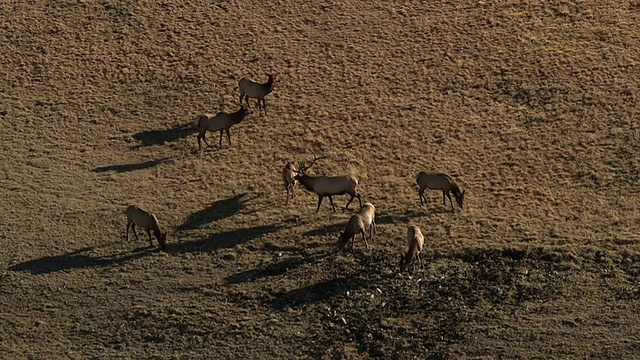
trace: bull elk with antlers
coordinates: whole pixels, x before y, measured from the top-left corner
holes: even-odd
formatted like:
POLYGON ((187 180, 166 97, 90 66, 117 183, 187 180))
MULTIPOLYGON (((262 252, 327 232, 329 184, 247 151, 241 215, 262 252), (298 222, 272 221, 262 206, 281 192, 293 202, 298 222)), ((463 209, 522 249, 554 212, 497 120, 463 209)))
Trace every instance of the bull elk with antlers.
POLYGON ((310 165, 301 168, 298 172, 294 179, 298 181, 305 189, 318 195, 318 203, 316 213, 318 212, 324 197, 328 197, 334 213, 336 210, 332 197, 335 195, 349 194, 351 197, 344 208, 347 209, 354 198, 358 198, 361 208, 362 204, 361 196, 357 192, 356 188, 359 182, 357 178, 350 175, 338 176, 331 177, 322 175, 320 176, 309 175, 306 173, 315 162, 326 157, 317 157, 314 153, 314 158, 310 165))

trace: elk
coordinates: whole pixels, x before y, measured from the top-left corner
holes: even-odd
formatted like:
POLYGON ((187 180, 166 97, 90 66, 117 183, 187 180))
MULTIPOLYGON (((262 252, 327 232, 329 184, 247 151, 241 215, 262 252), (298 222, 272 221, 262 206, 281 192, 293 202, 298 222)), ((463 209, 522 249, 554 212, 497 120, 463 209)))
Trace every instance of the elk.
POLYGON ((206 131, 220 131, 220 137, 219 146, 222 147, 222 143, 223 131, 226 131, 229 145, 231 147, 230 131, 230 127, 239 123, 250 113, 247 108, 241 106, 239 110, 233 113, 220 112, 214 116, 210 116, 206 114, 197 115, 194 122, 199 132, 197 138, 200 151, 202 149, 201 142, 201 138, 207 146, 210 146, 206 139, 206 131))
POLYGON ((466 190, 461 192, 459 187, 449 175, 441 173, 427 173, 422 171, 417 174, 416 181, 419 187, 418 193, 422 204, 427 201, 424 195, 426 188, 434 190, 441 190, 443 194, 443 204, 446 205, 446 196, 450 201, 452 210, 454 209, 452 199, 450 193, 454 195, 458 205, 462 210, 464 197, 466 190))
POLYGON ((294 194, 294 189, 297 183, 297 181, 295 178, 297 172, 297 168, 293 162, 287 162, 286 166, 284 167, 282 176, 285 188, 287 192, 287 196, 286 205, 288 204, 289 198, 293 198, 294 194))
POLYGON ((370 248, 366 239, 365 230, 367 226, 366 221, 360 214, 353 214, 350 218, 344 230, 340 235, 338 241, 337 247, 342 250, 351 239, 351 246, 352 250, 355 240, 355 236, 361 232, 363 241, 365 244, 366 249, 370 248))
POLYGON ((369 239, 372 239, 375 232, 377 232, 376 228, 375 219, 375 207, 371 202, 366 202, 361 208, 358 213, 364 220, 365 224, 369 229, 369 239))
POLYGON ((129 229, 131 228, 137 240, 140 240, 134 227, 138 226, 144 229, 149 237, 150 247, 153 247, 153 244, 151 234, 151 230, 153 230, 154 235, 161 249, 164 249, 166 245, 166 233, 163 233, 160 227, 157 217, 153 214, 135 205, 130 205, 126 208, 125 213, 127 218, 126 235, 127 242, 129 238, 129 229))
POLYGON ((298 174, 293 178, 298 181, 305 189, 318 195, 318 203, 316 213, 318 212, 324 197, 328 197, 334 213, 336 210, 332 197, 335 195, 349 194, 351 197, 344 208, 347 209, 354 198, 358 198, 361 208, 362 206, 361 196, 357 192, 356 188, 359 182, 358 179, 350 175, 327 177, 329 176, 315 176, 306 174, 306 172, 315 162, 324 157, 314 157, 314 159, 311 164, 298 172, 298 174))
POLYGON ((243 99, 246 99, 247 108, 249 108, 249 98, 254 98, 258 100, 258 105, 260 114, 262 114, 262 109, 264 109, 265 115, 267 114, 265 96, 272 92, 274 85, 274 78, 272 74, 267 74, 268 78, 267 82, 263 83, 259 83, 243 77, 239 81, 240 101, 241 106, 243 99))
POLYGON ((341 250, 345 247, 349 240, 351 240, 351 248, 353 249, 356 234, 362 231, 364 241, 367 249, 369 248, 366 238, 366 233, 367 227, 369 232, 369 240, 373 239, 373 235, 376 231, 375 218, 375 206, 367 201, 361 208, 358 213, 351 217, 344 231, 340 236, 338 242, 338 246, 341 250))
POLYGON ((417 259, 420 264, 421 269, 422 267, 422 263, 421 254, 424 243, 424 237, 419 227, 414 225, 410 225, 408 229, 407 238, 407 243, 408 249, 406 254, 401 256, 399 266, 401 272, 405 271, 409 265, 413 265, 415 271, 415 260, 417 259))

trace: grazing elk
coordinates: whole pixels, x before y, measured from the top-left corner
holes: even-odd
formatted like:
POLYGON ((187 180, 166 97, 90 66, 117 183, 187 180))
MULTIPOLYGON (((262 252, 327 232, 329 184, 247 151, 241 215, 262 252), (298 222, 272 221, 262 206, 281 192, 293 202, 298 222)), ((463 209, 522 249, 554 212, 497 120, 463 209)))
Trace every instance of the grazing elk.
POLYGON ((197 138, 200 151, 201 149, 201 138, 208 147, 209 145, 206 139, 206 131, 220 131, 220 137, 219 146, 222 147, 222 143, 223 131, 226 131, 229 144, 231 147, 230 131, 230 127, 239 123, 250 113, 247 108, 241 106, 239 110, 233 113, 220 112, 214 116, 210 116, 206 114, 197 115, 194 122, 199 132, 197 138))
POLYGON ((247 108, 249 108, 249 98, 254 98, 258 100, 259 113, 262 114, 262 109, 264 109, 265 115, 267 114, 265 96, 272 92, 274 85, 274 78, 272 74, 268 74, 268 78, 267 82, 263 83, 258 83, 246 78, 242 78, 239 80, 240 104, 242 104, 243 99, 246 99, 247 108))
POLYGON ((340 235, 338 241, 337 247, 342 250, 351 239, 352 249, 355 241, 355 237, 358 233, 362 234, 362 238, 367 250, 369 247, 365 234, 366 228, 365 219, 359 214, 353 214, 350 218, 344 230, 340 235))
POLYGON ((284 167, 282 176, 285 188, 287 192, 287 196, 286 205, 288 204, 289 198, 294 198, 294 191, 297 181, 295 178, 297 172, 297 168, 293 162, 287 162, 286 166, 284 167))
POLYGON ((358 198, 361 208, 362 206, 361 196, 357 192, 356 188, 358 184, 358 179, 350 175, 338 176, 331 177, 325 176, 315 176, 306 174, 306 172, 315 162, 324 157, 314 157, 314 159, 310 165, 299 171, 295 178, 306 189, 318 195, 318 203, 316 212, 318 212, 324 197, 328 197, 334 213, 336 210, 332 197, 335 195, 349 194, 351 197, 345 207, 346 210, 354 198, 358 198))
POLYGON ((153 230, 154 235, 158 242, 161 249, 164 249, 166 245, 166 233, 162 232, 157 218, 154 214, 142 209, 135 205, 131 205, 126 208, 125 213, 127 218, 126 239, 128 242, 129 234, 129 228, 132 229, 137 240, 139 240, 135 227, 138 226, 145 230, 149 238, 150 246, 153 247, 152 237, 150 232, 153 230))
POLYGON ((450 192, 454 195, 458 205, 462 210, 464 197, 466 190, 461 192, 459 187, 449 175, 441 173, 427 173, 422 171, 417 174, 416 181, 419 187, 418 193, 421 201, 421 205, 423 205, 423 198, 426 203, 426 198, 424 193, 427 188, 435 190, 441 190, 443 194, 443 204, 446 205, 446 196, 450 201, 452 210, 454 209, 450 192))
POLYGON ((369 227, 369 239, 373 239, 373 234, 377 232, 375 221, 375 207, 371 202, 366 202, 361 208, 358 213, 363 218, 365 222, 365 226, 369 227))
POLYGON ((368 228, 369 234, 369 240, 373 239, 373 235, 376 231, 375 218, 375 206, 367 201, 361 208, 359 212, 351 217, 344 231, 340 236, 338 240, 338 247, 343 250, 350 239, 351 241, 351 250, 354 246, 355 238, 355 234, 362 232, 363 236, 363 240, 367 249, 369 248, 366 238, 366 231, 368 228))
POLYGON ((417 259, 420 264, 421 269, 422 267, 422 263, 421 254, 424 244, 424 237, 419 227, 414 225, 410 225, 408 229, 407 238, 407 242, 408 250, 406 254, 401 256, 399 267, 401 272, 405 271, 412 263, 415 271, 415 260, 417 259))

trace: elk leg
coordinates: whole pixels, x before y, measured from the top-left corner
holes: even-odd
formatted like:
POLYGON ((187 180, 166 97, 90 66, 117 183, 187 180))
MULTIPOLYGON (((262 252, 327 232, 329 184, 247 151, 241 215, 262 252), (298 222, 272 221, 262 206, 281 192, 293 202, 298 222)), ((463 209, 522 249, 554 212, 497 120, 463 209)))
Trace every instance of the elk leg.
POLYGON ((221 149, 222 145, 222 140, 224 129, 221 129, 220 132, 219 146, 221 149))
POLYGON ((265 115, 267 115, 266 104, 266 100, 264 99, 262 99, 262 104, 264 111, 265 115))
MULTIPOLYGON (((423 194, 424 190, 419 190, 418 193, 421 204, 422 207, 423 204, 423 194)), ((426 199, 425 200, 426 202, 426 199)))
POLYGON ((334 212, 336 211, 336 209, 332 199, 332 196, 328 196, 328 197, 330 201, 330 203, 334 212))
POLYGON ((443 190, 442 189, 443 199, 443 205, 446 205, 446 200, 445 195, 449 195, 443 190))
POLYGON ((132 223, 131 228, 132 229, 135 236, 136 240, 139 240, 139 238, 137 234, 136 229, 135 230, 136 226, 135 223, 132 223))
POLYGON ((362 202, 360 194, 356 193, 355 197, 356 196, 358 198, 361 209, 362 207, 362 202))
POLYGON ((126 230, 126 241, 128 241, 129 233, 129 229, 131 225, 133 222, 132 220, 128 220, 126 230))
POLYGON ((348 208, 350 204, 353 200, 355 197, 356 196, 352 194, 349 196, 351 196, 350 200, 347 203, 345 207, 345 209, 349 209, 348 208))
POLYGON ((361 229, 361 232, 364 244, 365 244, 365 248, 368 249, 369 249, 369 245, 366 239, 365 232, 365 230, 363 229, 361 229))
POLYGON ((200 137, 203 139, 208 148, 209 146, 210 148, 210 143, 209 145, 206 139, 206 132, 203 132, 201 135, 198 140, 200 149, 201 149, 200 144, 200 137))
POLYGON ((250 110, 249 100, 249 96, 247 95, 245 95, 246 102, 248 110, 249 108, 250 110))
POLYGON ((318 212, 323 199, 323 198, 324 197, 319 195, 318 205, 317 208, 316 213, 318 212))
POLYGON ((146 229, 146 232, 148 236, 150 244, 150 247, 153 247, 152 236, 151 238, 151 233, 150 229, 146 229))
POLYGON ((229 146, 231 147, 230 131, 228 128, 226 129, 225 130, 227 135, 229 146))
MULTIPOLYGON (((451 196, 447 191, 446 195, 450 202, 450 204, 453 212, 454 209, 452 200, 451 196)), ((445 204, 446 206, 446 202, 445 200, 445 204)))

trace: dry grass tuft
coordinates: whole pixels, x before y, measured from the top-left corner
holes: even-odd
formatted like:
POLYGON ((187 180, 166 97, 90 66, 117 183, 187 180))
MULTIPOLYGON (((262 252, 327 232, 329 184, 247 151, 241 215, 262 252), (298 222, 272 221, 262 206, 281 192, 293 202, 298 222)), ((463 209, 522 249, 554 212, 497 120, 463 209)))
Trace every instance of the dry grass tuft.
POLYGON ((189 358, 456 358, 479 357, 530 358, 635 358, 639 352, 640 306, 639 184, 640 154, 638 39, 638 5, 625 2, 405 2, 369 1, 295 2, 288 0, 210 3, 197 2, 39 1, 5 1, 0 6, 3 75, 0 79, 1 154, 0 287, 3 303, 0 351, 6 358, 178 357, 189 358), (326 156, 311 168, 315 174, 358 176, 363 200, 376 204, 378 231, 369 249, 337 253, 333 246, 351 212, 331 212, 325 206, 315 215, 316 197, 300 189, 287 207, 280 175, 286 161, 310 162, 313 153, 326 156), (261 79, 269 72, 277 77, 267 116, 252 115, 234 128, 233 146, 199 152, 192 123, 195 114, 237 110, 239 77, 261 79), (170 235, 166 252, 146 248, 146 243, 124 242, 125 207, 133 202, 157 214, 170 235), (437 192, 426 192, 428 203, 420 208, 415 177, 419 170, 449 172, 467 190, 464 211, 451 212, 437 192), (396 271, 408 224, 417 224, 425 231, 424 270, 406 275, 396 271))

